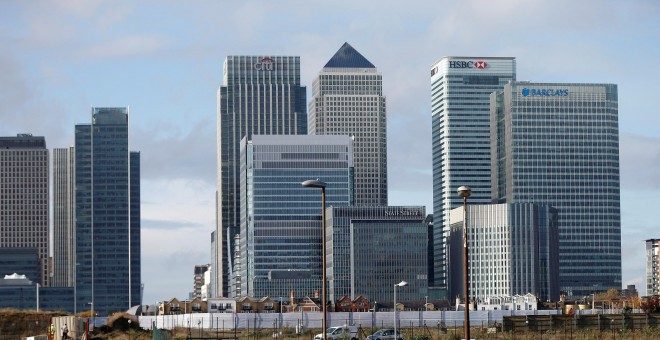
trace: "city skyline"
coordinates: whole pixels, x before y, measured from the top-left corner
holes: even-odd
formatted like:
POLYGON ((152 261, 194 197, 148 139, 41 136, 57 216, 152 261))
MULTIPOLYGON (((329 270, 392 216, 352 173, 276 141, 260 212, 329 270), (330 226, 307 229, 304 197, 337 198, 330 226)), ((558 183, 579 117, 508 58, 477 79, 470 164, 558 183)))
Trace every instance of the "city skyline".
POLYGON ((386 2, 375 13, 370 6, 346 2, 327 4, 271 4, 252 2, 233 4, 202 2, 195 6, 168 2, 155 8, 146 3, 114 2, 44 2, 35 7, 12 0, 1 5, 0 46, 1 89, 0 136, 13 136, 22 132, 45 137, 50 150, 73 145, 73 125, 87 121, 90 106, 131 106, 132 146, 142 154, 142 237, 144 302, 188 296, 194 264, 210 262, 210 246, 191 249, 190 244, 207 243, 215 224, 215 162, 216 90, 222 83, 222 63, 226 56, 270 54, 301 56, 301 85, 307 86, 309 102, 313 78, 342 43, 348 42, 374 63, 383 77, 383 92, 388 98, 388 177, 390 205, 423 205, 432 212, 431 147, 430 66, 443 56, 464 55, 515 56, 518 80, 615 83, 619 86, 622 225, 623 284, 634 284, 644 294, 645 261, 642 243, 660 230, 660 216, 653 208, 660 203, 658 172, 660 165, 660 118, 650 99, 654 92, 653 82, 660 74, 651 61, 658 52, 657 42, 660 29, 654 21, 660 11, 659 4, 637 0, 623 5, 613 2, 567 2, 540 4, 513 1, 506 3, 463 2, 459 3, 413 2, 405 6, 386 2), (161 250, 163 243, 169 245, 167 254, 161 250))

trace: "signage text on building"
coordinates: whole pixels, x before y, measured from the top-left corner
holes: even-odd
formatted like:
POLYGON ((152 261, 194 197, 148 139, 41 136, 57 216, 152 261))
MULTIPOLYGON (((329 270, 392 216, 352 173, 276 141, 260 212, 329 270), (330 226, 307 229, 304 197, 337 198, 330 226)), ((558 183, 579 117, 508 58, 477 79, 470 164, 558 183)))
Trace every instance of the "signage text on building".
POLYGON ((258 62, 254 64, 254 68, 257 70, 272 71, 274 68, 274 63, 273 59, 269 58, 263 58, 258 62))
POLYGON ((537 96, 554 97, 559 96, 564 97, 569 95, 569 90, 567 89, 537 89, 523 88, 520 93, 524 96, 537 96))
POLYGON ((488 64, 484 61, 455 61, 451 60, 453 61, 449 61, 449 68, 466 68, 470 69, 474 68, 479 69, 483 69, 487 68, 488 64))

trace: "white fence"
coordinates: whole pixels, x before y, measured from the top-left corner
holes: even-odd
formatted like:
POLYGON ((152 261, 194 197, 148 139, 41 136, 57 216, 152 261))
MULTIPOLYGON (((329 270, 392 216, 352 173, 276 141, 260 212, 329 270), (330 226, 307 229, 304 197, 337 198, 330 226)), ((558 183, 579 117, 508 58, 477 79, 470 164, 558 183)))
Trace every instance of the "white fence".
MULTIPOLYGON (((320 329, 322 324, 322 312, 307 312, 303 313, 220 313, 188 314, 157 316, 139 316, 140 326, 145 329, 151 329, 154 325, 161 329, 170 329, 178 327, 184 327, 193 329, 216 330, 252 329, 257 328, 265 329, 286 328, 295 328, 301 325, 304 329, 315 328, 320 329)), ((397 326, 402 328, 415 327, 463 327, 464 311, 404 311, 397 314, 398 321, 397 326)), ((365 328, 378 327, 393 327, 394 312, 366 312, 344 313, 334 312, 328 314, 328 326, 353 325, 365 328)), ((487 326, 496 323, 502 323, 504 316, 545 315, 560 314, 558 310, 516 311, 470 311, 470 324, 474 326, 487 326)), ((580 314, 591 314, 590 310, 579 311, 580 314)))

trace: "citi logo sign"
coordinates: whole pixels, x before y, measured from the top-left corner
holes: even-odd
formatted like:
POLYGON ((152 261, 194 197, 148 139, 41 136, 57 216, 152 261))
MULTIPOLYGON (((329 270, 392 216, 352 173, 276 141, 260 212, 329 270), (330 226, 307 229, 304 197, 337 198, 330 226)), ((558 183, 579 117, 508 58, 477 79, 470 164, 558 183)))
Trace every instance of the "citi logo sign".
POLYGON ((488 67, 488 63, 484 61, 450 61, 449 64, 449 68, 456 68, 463 69, 461 68, 473 69, 471 68, 480 69, 484 69, 488 67))
POLYGON ((263 58, 258 62, 254 64, 254 68, 259 71, 263 70, 266 71, 272 71, 274 68, 274 63, 273 59, 269 58, 263 58))
POLYGON ((564 97, 569 95, 569 90, 567 89, 534 89, 524 88, 521 90, 521 94, 526 97, 529 96, 538 96, 553 97, 560 96, 564 97))

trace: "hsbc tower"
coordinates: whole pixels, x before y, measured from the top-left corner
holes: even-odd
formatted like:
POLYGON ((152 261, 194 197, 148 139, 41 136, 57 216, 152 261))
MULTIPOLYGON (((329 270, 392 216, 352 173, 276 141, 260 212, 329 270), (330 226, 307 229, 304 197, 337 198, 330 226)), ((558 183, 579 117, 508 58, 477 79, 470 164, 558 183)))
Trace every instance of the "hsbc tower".
POLYGON ((434 214, 433 247, 433 270, 429 274, 429 286, 438 297, 446 297, 448 277, 445 242, 449 228, 449 211, 462 205, 462 198, 456 194, 457 188, 464 185, 470 186, 472 190, 471 203, 491 203, 490 96, 492 92, 501 91, 508 82, 516 80, 516 60, 512 57, 443 57, 431 66, 432 141, 433 169, 433 210, 434 214))

